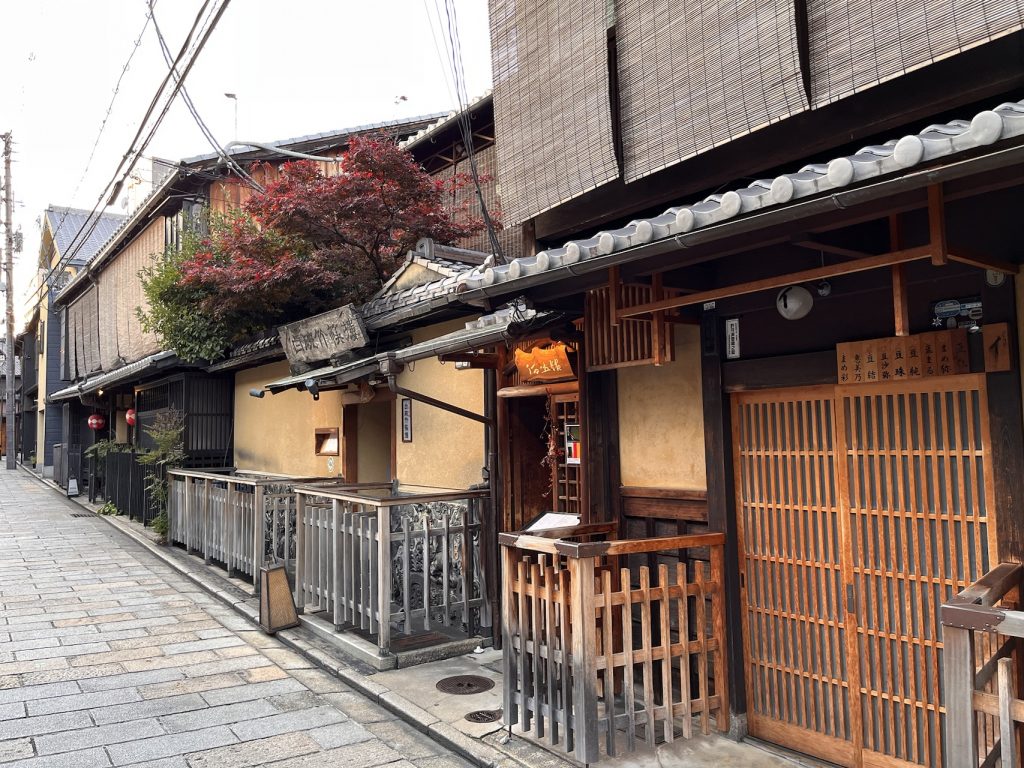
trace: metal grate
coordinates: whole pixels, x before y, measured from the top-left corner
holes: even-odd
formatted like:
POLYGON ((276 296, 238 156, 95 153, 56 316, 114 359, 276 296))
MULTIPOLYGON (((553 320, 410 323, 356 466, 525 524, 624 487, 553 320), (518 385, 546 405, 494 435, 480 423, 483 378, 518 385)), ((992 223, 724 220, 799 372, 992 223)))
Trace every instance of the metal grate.
POLYGON ((90 512, 84 512, 80 513, 70 513, 70 516, 74 518, 86 518, 95 517, 95 514, 90 512))
POLYGON ((437 682, 436 688, 443 693, 459 695, 469 695, 484 692, 493 688, 495 684, 491 678, 475 675, 459 675, 444 678, 437 682))
POLYGON ((465 716, 466 720, 473 723, 489 723, 498 722, 502 717, 503 709, 497 709, 495 710, 478 710, 469 712, 465 716))

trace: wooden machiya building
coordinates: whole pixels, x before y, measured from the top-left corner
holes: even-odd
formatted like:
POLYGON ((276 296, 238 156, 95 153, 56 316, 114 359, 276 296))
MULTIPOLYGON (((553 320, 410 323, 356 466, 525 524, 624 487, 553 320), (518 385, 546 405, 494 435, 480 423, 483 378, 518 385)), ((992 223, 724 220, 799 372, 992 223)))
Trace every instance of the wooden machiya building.
MULTIPOLYGON (((959 9, 954 24, 879 7, 869 36, 832 34, 861 26, 845 3, 729 9, 731 22, 692 37, 673 33, 695 22, 696 8, 679 9, 679 24, 665 25, 638 3, 595 4, 574 34, 571 63, 556 54, 563 3, 512 4, 491 2, 499 174, 507 214, 535 239, 524 256, 467 281, 460 300, 485 305, 524 295, 534 308, 577 316, 578 385, 548 392, 547 419, 560 418, 559 399, 570 398, 581 442, 574 493, 584 528, 553 545, 538 534, 503 538, 509 721, 589 762, 642 740, 654 743, 710 724, 846 766, 988 765, 1018 749, 1019 689, 1006 664, 1015 664, 1016 619, 1012 601, 1022 555, 1021 479, 1024 460, 1016 210, 1024 203, 1019 10, 959 9), (599 575, 578 613, 559 601, 560 577, 572 583, 591 566, 599 575), (513 42, 528 27, 544 40, 535 50, 523 51, 513 42), (552 99, 525 107, 534 81, 547 83, 552 99), (578 639, 557 634, 589 615, 597 622, 578 639), (753 50, 761 76, 745 75, 743 51, 753 50), (572 110, 580 120, 542 118, 555 109, 572 110)), ((511 530, 532 520, 538 476, 515 466, 525 454, 515 435, 542 418, 515 404, 507 409, 504 519, 511 530)), ((557 488, 539 507, 559 509, 557 488)))

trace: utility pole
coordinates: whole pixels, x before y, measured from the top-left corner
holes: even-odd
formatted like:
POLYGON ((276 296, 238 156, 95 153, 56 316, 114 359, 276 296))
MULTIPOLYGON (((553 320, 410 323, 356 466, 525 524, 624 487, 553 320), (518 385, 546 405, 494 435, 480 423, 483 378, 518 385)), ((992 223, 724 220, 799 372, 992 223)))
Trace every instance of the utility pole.
POLYGON ((5 411, 6 425, 6 469, 11 470, 16 469, 15 422, 15 379, 14 328, 13 250, 13 229, 12 218, 13 200, 11 174, 12 133, 8 132, 1 136, 4 143, 4 186, 5 260, 4 264, 6 287, 6 347, 5 351, 6 399, 5 411))

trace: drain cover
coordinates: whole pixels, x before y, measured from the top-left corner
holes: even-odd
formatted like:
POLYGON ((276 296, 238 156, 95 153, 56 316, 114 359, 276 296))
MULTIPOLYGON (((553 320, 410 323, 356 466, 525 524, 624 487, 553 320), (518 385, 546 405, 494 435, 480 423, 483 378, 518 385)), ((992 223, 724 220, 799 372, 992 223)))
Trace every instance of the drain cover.
POLYGON ((467 695, 479 693, 489 690, 494 687, 494 681, 486 677, 475 675, 461 675, 444 678, 437 682, 436 687, 440 692, 459 695, 467 695))
POLYGON ((502 717, 502 709, 494 710, 479 710, 470 712, 465 715, 465 719, 470 722, 477 723, 491 723, 499 721, 502 717))
POLYGON ((94 513, 88 512, 83 513, 71 513, 70 516, 74 518, 84 518, 95 517, 94 513))

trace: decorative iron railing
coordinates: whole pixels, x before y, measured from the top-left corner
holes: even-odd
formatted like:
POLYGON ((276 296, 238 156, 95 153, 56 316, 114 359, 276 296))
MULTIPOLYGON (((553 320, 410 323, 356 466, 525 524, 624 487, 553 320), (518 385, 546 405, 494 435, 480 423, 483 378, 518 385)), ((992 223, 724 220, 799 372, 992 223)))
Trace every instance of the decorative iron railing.
POLYGON ((392 635, 442 629, 451 634, 470 637, 492 624, 481 555, 481 532, 489 501, 488 490, 455 490, 381 484, 296 487, 299 525, 297 529, 295 601, 300 610, 326 612, 337 629, 355 628, 375 634, 381 654, 392 653, 392 635))
POLYGON ((601 524, 535 533, 500 534, 503 555, 503 591, 502 613, 505 722, 574 755, 576 760, 590 765, 602 756, 635 750, 638 739, 653 746, 658 739, 673 741, 677 728, 684 739, 691 736, 695 727, 703 733, 728 730, 724 593, 724 533, 614 541, 616 524, 601 524), (679 558, 677 562, 650 564, 661 555, 679 558))
POLYGON ((1020 723, 1024 723, 1024 706, 1019 687, 1021 642, 1024 637, 1024 611, 1015 610, 1024 578, 1024 566, 1016 563, 1002 563, 941 606, 944 653, 943 659, 944 723, 947 768, 974 768, 999 765, 1010 768, 1021 765, 1020 723))

